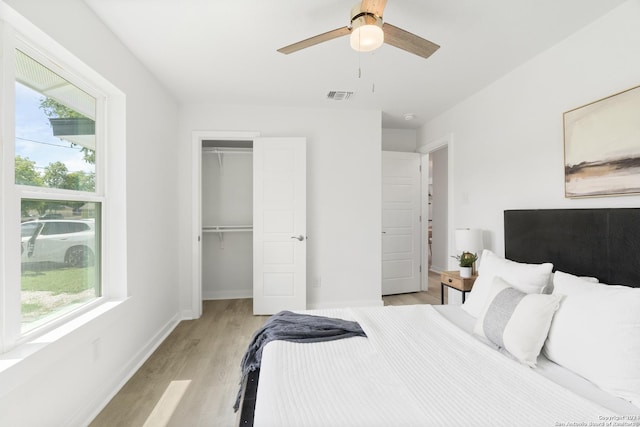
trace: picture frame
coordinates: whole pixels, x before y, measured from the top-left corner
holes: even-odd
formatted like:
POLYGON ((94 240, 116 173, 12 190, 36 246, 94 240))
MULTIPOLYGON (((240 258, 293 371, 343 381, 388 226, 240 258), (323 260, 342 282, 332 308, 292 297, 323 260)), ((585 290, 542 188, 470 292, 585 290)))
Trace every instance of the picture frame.
POLYGON ((563 113, 565 197, 571 198, 630 195, 640 194, 640 85, 563 113))

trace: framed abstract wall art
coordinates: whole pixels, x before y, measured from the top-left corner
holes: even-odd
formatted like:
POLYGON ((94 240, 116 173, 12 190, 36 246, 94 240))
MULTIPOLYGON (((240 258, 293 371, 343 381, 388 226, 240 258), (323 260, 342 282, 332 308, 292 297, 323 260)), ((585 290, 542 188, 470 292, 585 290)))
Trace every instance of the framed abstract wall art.
POLYGON ((640 86, 638 86, 566 112, 563 114, 564 133, 565 198, 640 194, 640 86))

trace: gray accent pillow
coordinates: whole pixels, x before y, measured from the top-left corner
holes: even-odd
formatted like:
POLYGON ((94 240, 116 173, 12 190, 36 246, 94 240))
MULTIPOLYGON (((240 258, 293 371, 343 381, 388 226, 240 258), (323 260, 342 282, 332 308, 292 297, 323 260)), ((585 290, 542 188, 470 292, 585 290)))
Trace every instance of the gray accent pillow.
POLYGON ((559 307, 562 296, 554 294, 528 294, 513 287, 501 277, 495 277, 492 282, 482 312, 475 325, 474 332, 509 352, 514 358, 522 363, 532 367, 536 366, 537 358, 547 337, 553 316, 559 307))
POLYGON ((505 347, 503 340, 504 331, 517 306, 526 294, 510 287, 499 292, 491 302, 484 319, 483 326, 484 332, 487 338, 494 343, 503 348, 505 347))

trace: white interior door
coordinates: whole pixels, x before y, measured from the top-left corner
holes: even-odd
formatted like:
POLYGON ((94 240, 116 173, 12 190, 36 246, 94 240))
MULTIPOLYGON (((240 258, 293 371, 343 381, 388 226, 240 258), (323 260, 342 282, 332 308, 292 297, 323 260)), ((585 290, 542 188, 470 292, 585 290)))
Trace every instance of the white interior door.
POLYGON ((301 138, 254 138, 253 213, 253 308, 254 314, 273 314, 283 310, 297 310, 306 308, 306 138, 301 138))
POLYGON ((420 203, 420 153, 382 152, 382 159, 382 266, 382 294, 385 295, 420 291, 420 264, 421 254, 420 223, 421 208, 420 203))

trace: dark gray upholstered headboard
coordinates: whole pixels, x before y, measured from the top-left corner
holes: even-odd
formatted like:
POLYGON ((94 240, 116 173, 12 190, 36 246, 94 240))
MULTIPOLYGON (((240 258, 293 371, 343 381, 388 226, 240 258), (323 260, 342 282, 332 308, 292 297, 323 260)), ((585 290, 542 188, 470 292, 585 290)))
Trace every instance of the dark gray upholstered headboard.
POLYGON ((640 209, 635 208, 623 209, 561 209, 539 210, 508 210, 504 212, 505 242, 505 257, 514 261, 532 263, 553 262, 554 269, 577 275, 597 277, 603 283, 640 287, 640 209))

